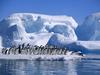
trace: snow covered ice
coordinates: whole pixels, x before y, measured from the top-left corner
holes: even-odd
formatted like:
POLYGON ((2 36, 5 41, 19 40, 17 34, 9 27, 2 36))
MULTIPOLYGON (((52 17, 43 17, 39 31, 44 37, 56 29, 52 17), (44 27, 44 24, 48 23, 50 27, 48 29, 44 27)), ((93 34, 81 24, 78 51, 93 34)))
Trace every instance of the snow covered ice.
MULTIPOLYGON (((32 41, 32 44, 39 45, 46 45, 48 43, 49 39, 51 39, 53 35, 57 34, 58 36, 59 34, 65 38, 67 38, 69 40, 76 41, 77 39, 77 37, 74 31, 77 27, 78 25, 74 19, 72 17, 68 16, 63 16, 65 15, 59 16, 55 16, 43 15, 39 14, 25 13, 15 13, 1 21, 0 24, 1 28, 0 26, 0 35, 2 39, 2 44, 4 47, 8 47, 15 43, 15 44, 22 43, 31 43, 32 41), (41 40, 40 41, 40 42, 37 41, 41 40), (44 41, 46 42, 41 42, 44 41), (44 38, 46 39, 43 39, 44 38)), ((62 39, 63 41, 63 38, 62 39)))
POLYGON ((94 14, 87 16, 85 20, 82 25, 79 26, 76 31, 78 33, 76 33, 78 37, 79 40, 90 41, 88 40, 93 41, 99 41, 100 39, 100 13, 94 13, 94 14), (80 36, 81 35, 83 36, 80 36))
POLYGON ((0 22, 0 47, 9 47, 13 45, 16 45, 26 43, 30 43, 30 45, 36 45, 40 46, 42 45, 44 46, 48 44, 49 45, 54 45, 59 47, 64 48, 64 47, 74 51, 81 51, 86 53, 90 51, 91 52, 97 53, 98 51, 100 54, 99 50, 100 48, 99 43, 100 37, 100 26, 99 28, 100 22, 100 13, 96 13, 91 15, 86 18, 82 25, 78 25, 78 23, 70 16, 62 15, 58 15, 54 16, 41 14, 27 13, 15 13, 11 15, 4 19, 0 22))
MULTIPOLYGON (((44 45, 49 44, 59 46, 55 43, 58 41, 58 43, 64 43, 64 41, 66 45, 67 40, 76 41, 77 39, 77 37, 75 33, 75 29, 76 29, 78 25, 76 21, 70 16, 60 15, 62 16, 55 16, 39 14, 29 13, 15 13, 4 19, 0 22, 0 35, 1 39, 0 42, 1 47, 9 47, 13 45, 16 45, 26 43, 30 43, 32 45, 36 45, 40 46, 41 45, 46 46, 44 45), (54 38, 55 36, 57 39, 57 40, 54 38), (53 40, 55 41, 52 41, 53 40)), ((58 58, 64 58, 65 60, 65 56, 59 56, 55 55, 57 56, 52 55, 54 56, 48 56, 48 58, 45 57, 47 56, 41 56, 43 58, 47 58, 45 59, 52 58, 53 60, 53 57, 58 58)), ((7 58, 11 58, 12 55, 8 56, 10 55, 3 55, 1 54, 2 57, 7 58)), ((27 56, 27 58, 33 58, 32 56, 28 55, 27 56)), ((21 54, 17 55, 17 57, 21 57, 21 54)), ((16 59, 16 54, 15 57, 12 58, 16 59)), ((36 56, 37 58, 40 57, 40 56, 36 56)), ((23 57, 24 57, 27 55, 23 55, 25 56, 22 56, 23 57)))

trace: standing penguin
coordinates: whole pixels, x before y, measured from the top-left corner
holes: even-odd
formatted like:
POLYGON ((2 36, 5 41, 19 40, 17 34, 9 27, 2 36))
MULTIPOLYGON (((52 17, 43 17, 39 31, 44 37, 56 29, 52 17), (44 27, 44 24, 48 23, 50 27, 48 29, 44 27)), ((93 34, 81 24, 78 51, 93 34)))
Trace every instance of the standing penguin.
POLYGON ((18 50, 18 54, 21 54, 21 45, 19 45, 18 50))

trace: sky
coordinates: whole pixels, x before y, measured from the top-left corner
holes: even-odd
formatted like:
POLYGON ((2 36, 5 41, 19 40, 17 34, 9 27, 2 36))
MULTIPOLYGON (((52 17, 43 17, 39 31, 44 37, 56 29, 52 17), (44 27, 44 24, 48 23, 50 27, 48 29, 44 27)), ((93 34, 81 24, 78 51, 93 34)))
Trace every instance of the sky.
POLYGON ((100 0, 0 0, 0 20, 1 20, 6 17, 14 13, 37 13, 41 14, 54 15, 64 15, 71 16, 80 24, 84 21, 85 17, 93 13, 100 12, 100 0))

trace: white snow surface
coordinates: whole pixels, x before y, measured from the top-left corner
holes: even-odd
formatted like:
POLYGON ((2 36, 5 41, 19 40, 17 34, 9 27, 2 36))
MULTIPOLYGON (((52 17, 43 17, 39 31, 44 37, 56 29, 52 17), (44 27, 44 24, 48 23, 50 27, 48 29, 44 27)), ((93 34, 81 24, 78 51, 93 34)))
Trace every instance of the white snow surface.
MULTIPOLYGON (((29 13, 15 13, 13 14, 9 17, 5 19, 11 19, 15 20, 14 24, 16 21, 19 21, 19 22, 20 25, 22 21, 20 20, 24 19, 22 20, 26 20, 30 19, 32 21, 36 21, 38 18, 39 16, 42 20, 46 21, 44 23, 48 24, 47 23, 50 25, 54 24, 54 25, 59 24, 63 24, 67 25, 65 24, 72 26, 74 28, 76 28, 78 25, 76 21, 70 16, 62 15, 58 15, 54 16, 41 14, 29 13)), ((18 22, 17 22, 17 23, 18 23, 18 22)))
POLYGON ((56 16, 46 15, 41 14, 27 13, 15 13, 11 15, 6 18, 0 22, 0 35, 2 39, 1 41, 2 45, 2 46, 7 47, 11 46, 12 44, 29 43, 35 45, 44 45, 48 44, 49 39, 53 39, 52 36, 56 34, 59 34, 57 35, 58 39, 59 38, 58 42, 60 41, 64 42, 63 41, 66 37, 66 40, 76 41, 77 39, 77 37, 75 33, 75 29, 76 29, 78 25, 77 23, 72 17, 63 15, 59 16, 60 15, 56 16), (58 35, 60 35, 62 36, 58 36, 58 35))
MULTIPOLYGON (((29 43, 33 45, 39 45, 37 46, 43 45, 43 46, 47 44, 59 46, 57 47, 68 47, 72 50, 76 49, 74 48, 81 50, 83 49, 84 50, 85 48, 91 50, 95 50, 95 52, 98 52, 100 49, 100 40, 99 42, 100 36, 100 13, 96 13, 91 15, 87 17, 83 24, 77 28, 78 25, 77 23, 72 17, 64 15, 59 16, 55 16, 39 14, 29 13, 16 13, 9 16, 0 22, 0 47, 8 47, 12 45, 13 44, 17 45, 20 44, 25 43, 29 43), (77 37, 75 31, 77 29, 77 37), (79 41, 80 40, 82 41, 79 41)), ((6 56, 5 56, 6 58, 8 57, 6 56)), ((32 56, 31 58, 33 58, 32 56)))
POLYGON ((99 51, 100 47, 100 41, 77 41, 76 44, 80 46, 85 47, 87 49, 93 50, 97 50, 98 49, 99 51))
POLYGON ((79 40, 90 41, 100 41, 100 12, 96 13, 90 15, 85 18, 85 20, 82 25, 80 25, 77 29, 77 35, 79 40), (81 37, 81 35, 82 35, 82 36, 81 37))
POLYGON ((34 60, 64 60, 77 59, 82 58, 82 56, 74 55, 23 55, 25 54, 21 55, 19 54, 15 55, 11 54, 13 55, 4 55, 0 54, 0 59, 12 59, 16 60, 17 59, 21 59, 34 60))

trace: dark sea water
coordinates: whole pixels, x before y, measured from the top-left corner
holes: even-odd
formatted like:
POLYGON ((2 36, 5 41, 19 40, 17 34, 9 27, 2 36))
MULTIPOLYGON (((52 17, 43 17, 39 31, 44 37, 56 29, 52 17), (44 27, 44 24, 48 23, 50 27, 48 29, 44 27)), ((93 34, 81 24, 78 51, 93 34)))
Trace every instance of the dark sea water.
POLYGON ((62 61, 41 61, 25 60, 0 60, 0 75, 100 75, 100 60, 99 58, 95 59, 97 58, 94 59, 90 58, 85 58, 81 59, 62 61))

